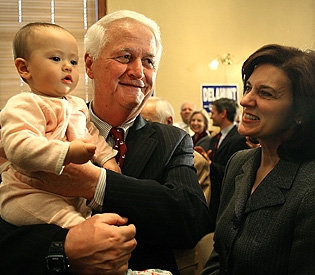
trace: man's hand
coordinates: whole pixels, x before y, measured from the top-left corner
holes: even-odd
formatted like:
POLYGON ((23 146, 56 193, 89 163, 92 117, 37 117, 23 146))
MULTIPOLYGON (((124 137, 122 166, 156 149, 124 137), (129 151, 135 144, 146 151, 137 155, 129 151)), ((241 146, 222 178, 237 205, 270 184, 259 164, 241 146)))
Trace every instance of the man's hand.
POLYGON ((70 266, 70 271, 76 274, 96 274, 117 275, 124 274, 128 268, 128 262, 131 256, 131 253, 136 246, 136 242, 135 238, 136 230, 134 225, 126 225, 127 219, 123 218, 116 214, 107 213, 93 216, 82 223, 70 229, 66 237, 65 244, 65 253, 68 258, 70 266))
POLYGON ((64 196, 75 197, 83 197, 89 200, 93 199, 96 187, 101 173, 101 169, 93 164, 90 161, 82 165, 69 163, 71 164, 66 165, 61 175, 57 175, 52 173, 46 172, 28 172, 24 170, 14 167, 17 171, 15 175, 20 181, 25 183, 36 188, 44 190, 64 196))

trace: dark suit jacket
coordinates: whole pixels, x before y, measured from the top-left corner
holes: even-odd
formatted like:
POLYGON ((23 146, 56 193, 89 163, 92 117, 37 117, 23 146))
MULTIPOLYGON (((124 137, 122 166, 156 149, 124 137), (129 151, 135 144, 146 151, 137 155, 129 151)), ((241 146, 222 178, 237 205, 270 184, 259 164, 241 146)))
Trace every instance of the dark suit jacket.
MULTIPOLYGON (((169 270, 177 274, 177 268, 172 251, 173 248, 193 248, 202 236, 209 232, 210 224, 210 214, 202 191, 199 185, 195 170, 193 166, 193 150, 191 137, 183 131, 173 126, 156 123, 149 123, 139 116, 129 131, 126 142, 128 149, 123 168, 123 174, 118 174, 107 170, 107 183, 103 208, 103 212, 114 212, 128 218, 130 223, 134 223, 137 230, 136 238, 138 243, 137 247, 132 254, 129 267, 135 270, 141 270, 149 268, 159 268, 169 270)), ((5 252, 5 256, 0 257, 0 275, 8 268, 14 271, 20 266, 24 268, 22 274, 43 274, 44 267, 44 259, 47 253, 50 241, 56 233, 65 235, 67 231, 52 225, 35 225, 16 228, 0 220, 0 249, 5 252)))
POLYGON ((207 135, 206 135, 196 142, 195 146, 201 146, 206 152, 208 149, 209 145, 211 138, 211 136, 207 135))
POLYGON ((215 234, 215 243, 213 252, 202 275, 217 274, 253 274, 257 275, 282 274, 315 274, 315 168, 315 160, 302 163, 298 162, 280 160, 273 170, 266 176, 251 196, 250 193, 260 161, 261 149, 246 150, 236 153, 231 159, 227 166, 227 172, 223 182, 221 201, 215 234))
MULTIPOLYGON (((249 147, 247 146, 245 137, 239 134, 238 130, 236 124, 230 131, 224 139, 220 145, 211 163, 210 168, 211 189, 210 210, 213 223, 212 226, 212 232, 215 227, 215 222, 219 206, 220 201, 220 197, 221 185, 223 178, 226 164, 232 155, 239 150, 248 149, 249 147)), ((217 139, 217 135, 210 140, 209 149, 213 150, 217 139)))

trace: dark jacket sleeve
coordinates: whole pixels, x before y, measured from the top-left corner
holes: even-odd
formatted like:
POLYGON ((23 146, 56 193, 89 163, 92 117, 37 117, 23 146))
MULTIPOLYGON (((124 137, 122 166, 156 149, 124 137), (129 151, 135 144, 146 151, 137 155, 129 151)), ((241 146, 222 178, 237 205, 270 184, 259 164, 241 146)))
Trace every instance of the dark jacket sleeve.
POLYGON ((60 240, 64 240, 68 231, 57 226, 44 224, 38 225, 33 225, 17 227, 6 222, 0 218, 0 247, 1 251, 0 264, 0 274, 6 275, 21 274, 27 275, 42 274, 46 274, 46 266, 45 257, 47 256, 51 241, 60 240))
POLYGON ((235 152, 246 149, 250 148, 247 146, 245 137, 242 136, 237 133, 228 139, 226 143, 222 152, 218 153, 216 157, 213 160, 210 166, 211 173, 211 177, 214 181, 218 182, 222 182, 224 176, 226 164, 227 164, 230 158, 235 152))

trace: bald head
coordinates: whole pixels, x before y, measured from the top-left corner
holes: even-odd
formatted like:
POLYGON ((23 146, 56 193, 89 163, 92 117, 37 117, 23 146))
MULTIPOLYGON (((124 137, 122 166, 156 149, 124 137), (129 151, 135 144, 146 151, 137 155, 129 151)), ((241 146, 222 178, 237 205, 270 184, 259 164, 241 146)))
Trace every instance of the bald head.
POLYGON ((157 122, 165 124, 173 124, 174 112, 173 108, 170 103, 166 100, 161 98, 155 97, 150 97, 146 102, 143 107, 141 113, 142 116, 147 120, 153 122, 157 122))

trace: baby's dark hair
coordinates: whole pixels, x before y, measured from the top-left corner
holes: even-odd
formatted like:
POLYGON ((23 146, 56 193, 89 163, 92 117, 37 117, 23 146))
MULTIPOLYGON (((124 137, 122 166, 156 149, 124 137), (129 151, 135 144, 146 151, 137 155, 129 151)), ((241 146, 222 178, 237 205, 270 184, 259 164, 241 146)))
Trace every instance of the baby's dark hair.
POLYGON ((13 40, 13 50, 14 60, 17 58, 22 58, 27 59, 30 55, 31 51, 30 44, 35 38, 35 30, 37 30, 41 28, 47 28, 54 27, 52 28, 62 29, 66 31, 64 28, 58 25, 50 23, 42 22, 35 22, 24 25, 18 32, 17 32, 13 40))

